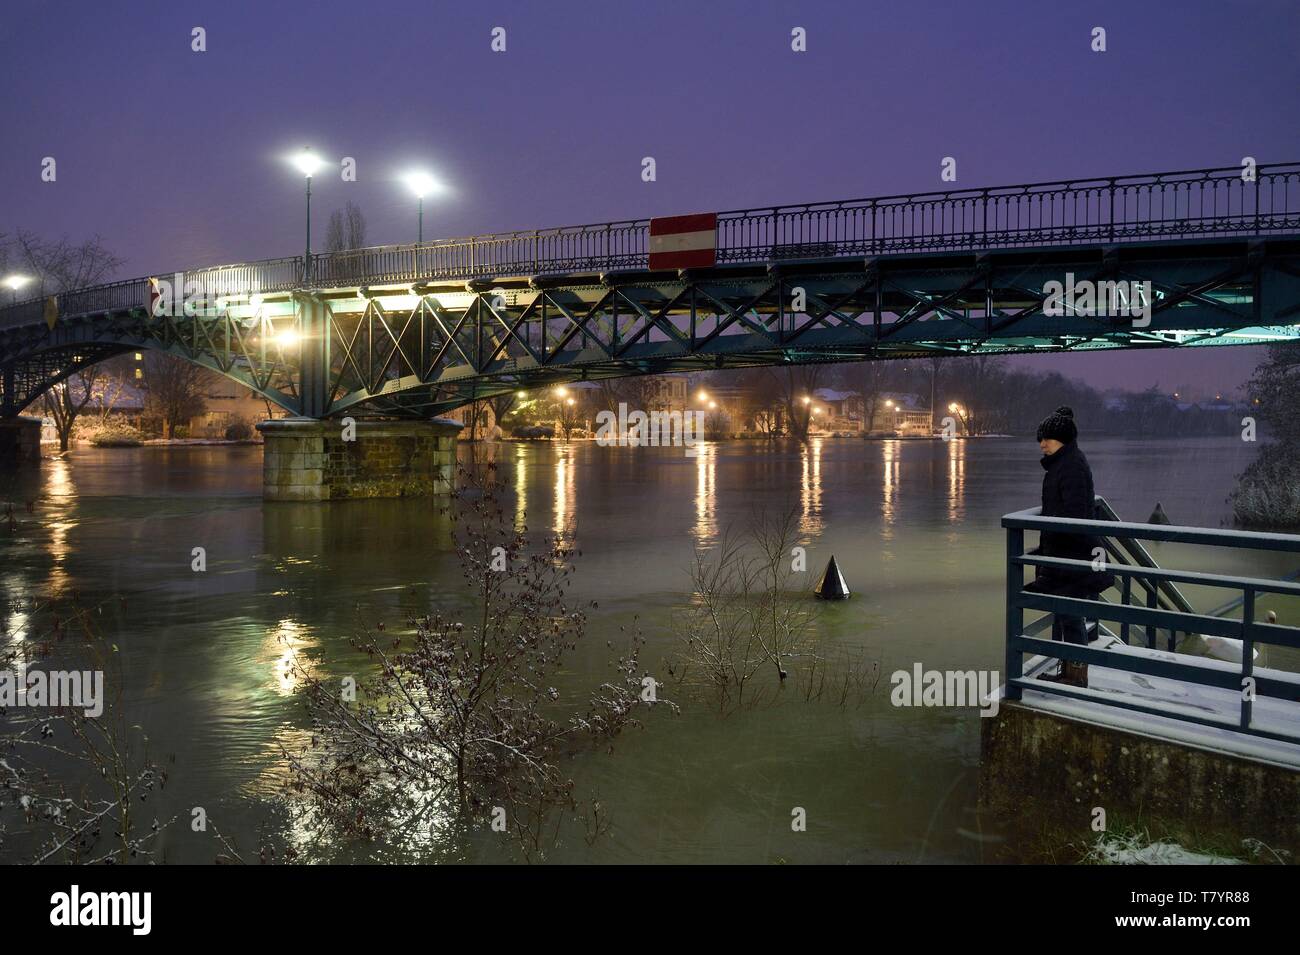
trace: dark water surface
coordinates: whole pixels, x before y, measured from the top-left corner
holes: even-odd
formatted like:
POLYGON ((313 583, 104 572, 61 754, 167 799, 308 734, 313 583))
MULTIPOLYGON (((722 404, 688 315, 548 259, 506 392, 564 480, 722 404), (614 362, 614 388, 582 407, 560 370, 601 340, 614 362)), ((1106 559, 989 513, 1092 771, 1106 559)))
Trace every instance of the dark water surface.
MULTIPOLYGON (((652 670, 679 645, 669 621, 689 593, 688 567, 694 547, 712 547, 725 527, 743 525, 755 510, 796 509, 812 585, 833 552, 856 595, 851 601, 823 606, 818 625, 828 645, 860 648, 879 661, 884 675, 871 697, 855 707, 776 696, 770 704, 721 716, 703 700, 688 698, 675 718, 662 709, 620 741, 615 753, 580 756, 571 768, 580 790, 596 791, 611 814, 613 830, 593 845, 570 839, 552 858, 620 862, 834 862, 991 861, 1000 843, 974 811, 980 718, 974 710, 893 708, 888 673, 921 662, 927 668, 1002 669, 1004 513, 1036 504, 1041 477, 1036 445, 1022 440, 866 441, 844 439, 798 444, 725 443, 705 446, 694 459, 675 448, 603 448, 588 444, 500 444, 494 451, 534 530, 574 529, 580 548, 576 595, 596 600, 585 648, 570 662, 574 681, 606 676, 607 642, 637 614, 648 643, 643 659, 652 670), (791 833, 791 808, 807 809, 808 832, 791 833)), ((448 543, 449 522, 427 501, 262 504, 260 449, 253 446, 80 450, 45 462, 29 487, 9 487, 14 500, 39 499, 13 534, 0 534, 0 578, 6 598, 71 598, 86 606, 103 603, 102 630, 119 647, 130 715, 147 730, 154 758, 167 763, 171 780, 152 811, 180 817, 161 843, 167 861, 211 862, 217 850, 211 835, 189 831, 190 807, 199 806, 247 851, 264 835, 300 845, 308 858, 331 858, 335 847, 308 846, 302 833, 283 829, 281 746, 300 746, 305 732, 288 659, 293 652, 332 672, 349 673, 357 657, 346 642, 359 621, 403 629, 407 614, 446 604, 463 586, 448 543), (206 547, 207 573, 191 572, 191 550, 206 547)), ((1123 517, 1144 521, 1158 499, 1175 522, 1216 526, 1230 515, 1225 499, 1254 450, 1236 439, 1175 442, 1097 441, 1086 444, 1100 491, 1123 517)), ((1289 574, 1283 562, 1224 553, 1214 569, 1289 574)), ((11 641, 24 630, 23 611, 7 607, 4 632, 11 641)))

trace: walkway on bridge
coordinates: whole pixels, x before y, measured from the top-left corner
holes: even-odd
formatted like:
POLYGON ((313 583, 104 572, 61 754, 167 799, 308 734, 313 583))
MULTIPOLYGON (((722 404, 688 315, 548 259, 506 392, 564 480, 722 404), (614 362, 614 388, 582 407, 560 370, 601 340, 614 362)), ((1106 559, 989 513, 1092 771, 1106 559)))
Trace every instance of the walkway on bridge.
POLYGON ((158 349, 229 375, 294 415, 318 418, 370 413, 423 419, 493 395, 573 381, 658 373, 870 359, 1256 344, 1300 338, 1300 163, 1264 165, 1109 177, 781 206, 692 215, 690 265, 679 268, 666 219, 630 220, 242 263, 69 291, 0 308, 1 417, 11 417, 76 370, 125 351, 158 349), (1144 313, 1054 309, 1050 285, 1076 281, 1144 290, 1144 313))

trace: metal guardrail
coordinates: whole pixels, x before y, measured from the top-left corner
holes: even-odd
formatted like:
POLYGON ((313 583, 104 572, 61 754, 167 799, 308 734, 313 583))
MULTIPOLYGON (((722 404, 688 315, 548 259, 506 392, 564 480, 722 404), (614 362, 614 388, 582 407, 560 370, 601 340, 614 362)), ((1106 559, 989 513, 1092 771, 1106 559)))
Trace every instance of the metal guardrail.
MULTIPOLYGON (((716 238, 719 265, 852 256, 1239 235, 1300 233, 1300 163, 1258 165, 1253 181, 1244 181, 1241 167, 1046 182, 729 211, 718 215, 716 238)), ((415 245, 394 245, 313 255, 307 270, 302 256, 187 271, 185 281, 214 295, 391 282, 414 282, 647 268, 649 219, 595 224, 457 238, 415 245)), ((147 289, 146 277, 60 294, 59 313, 72 316, 144 304, 147 289)), ((40 321, 43 296, 0 310, 0 328, 40 321)))
MULTIPOLYGON (((1294 535, 1097 520, 1046 518, 1035 508, 1003 516, 1002 525, 1007 531, 1006 636, 1006 697, 1019 700, 1025 688, 1273 739, 1300 742, 1300 734, 1261 728, 1251 721, 1254 698, 1267 697, 1300 704, 1300 675, 1271 671, 1266 675, 1254 671, 1254 648, 1258 643, 1300 649, 1300 628, 1255 621, 1256 595, 1266 593, 1300 597, 1300 585, 1293 581, 1164 569, 1153 565, 1106 563, 1105 572, 1121 579, 1119 603, 1024 591, 1024 567, 1093 568, 1089 561, 1027 555, 1025 551, 1025 531, 1083 534, 1134 541, 1159 541, 1193 545, 1300 554, 1300 536, 1294 535), (1227 690, 1241 696, 1238 720, 1230 722, 1173 705, 1163 706, 1113 693, 1104 694, 1024 677, 1023 654, 1035 654, 1227 690), (1133 627, 1145 632, 1147 648, 1155 649, 1157 630, 1224 637, 1242 641, 1241 667, 1222 661, 1180 654, 1177 660, 1094 648, 1036 637, 1050 616, 1025 624, 1027 609, 1119 624, 1121 639, 1127 646, 1133 627), (1242 617, 1238 620, 1159 605, 1157 598, 1167 587, 1179 583, 1233 590, 1241 594, 1242 617), (1146 592, 1145 606, 1132 603, 1133 581, 1146 592), (1249 680, 1254 694, 1243 692, 1249 680)), ((1098 510, 1110 510, 1099 496, 1098 510)))

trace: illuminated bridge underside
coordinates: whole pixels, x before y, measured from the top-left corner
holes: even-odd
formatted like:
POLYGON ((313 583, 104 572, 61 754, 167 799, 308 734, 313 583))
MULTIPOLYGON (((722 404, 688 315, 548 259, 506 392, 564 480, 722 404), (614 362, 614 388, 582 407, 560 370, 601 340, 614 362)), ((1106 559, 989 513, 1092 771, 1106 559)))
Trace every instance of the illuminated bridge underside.
POLYGON ((486 277, 470 281, 403 282, 265 293, 255 304, 214 304, 207 315, 150 318, 143 304, 59 317, 53 331, 41 323, 0 329, 0 362, 5 368, 4 414, 14 414, 80 368, 116 354, 141 349, 161 350, 227 374, 294 414, 319 418, 347 414, 428 417, 495 394, 563 382, 669 372, 873 359, 1257 344, 1300 338, 1300 236, 1270 236, 1267 240, 1243 238, 841 258, 727 266, 681 273, 636 271, 486 277), (1071 273, 1076 280, 1150 282, 1155 296, 1150 323, 1140 328, 1133 319, 1044 316, 1044 286, 1071 273))

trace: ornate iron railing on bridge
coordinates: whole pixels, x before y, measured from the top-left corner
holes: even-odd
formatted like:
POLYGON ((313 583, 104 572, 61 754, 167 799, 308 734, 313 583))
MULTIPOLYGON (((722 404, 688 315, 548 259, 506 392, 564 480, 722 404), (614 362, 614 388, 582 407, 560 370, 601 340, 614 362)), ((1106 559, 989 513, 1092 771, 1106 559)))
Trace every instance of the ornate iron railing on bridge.
MULTIPOLYGON (((924 252, 1300 232, 1300 163, 1258 165, 1254 179, 1247 182, 1240 167, 1039 183, 739 210, 718 214, 717 261, 724 264, 924 252)), ((317 254, 306 266, 301 256, 187 271, 184 281, 212 296, 316 287, 639 269, 648 265, 648 218, 317 254)), ((146 277, 62 294, 58 305, 61 315, 84 314, 143 304, 146 295, 146 277)), ((41 321, 43 300, 37 298, 0 311, 0 327, 41 321)))
MULTIPOLYGON (((1006 698, 1018 701, 1028 689, 1252 735, 1300 743, 1300 674, 1276 669, 1256 670, 1254 649, 1258 644, 1300 649, 1300 628, 1256 620, 1256 597, 1261 594, 1300 598, 1300 585, 1291 580, 1164 569, 1153 564, 1106 561, 1105 572, 1117 577, 1118 602, 1070 597, 1023 590, 1025 567, 1092 570, 1090 561, 1035 556, 1025 552, 1025 531, 1085 534, 1105 540, 1111 557, 1120 557, 1116 541, 1132 549, 1134 542, 1152 541, 1249 551, 1300 554, 1300 536, 1102 520, 1046 518, 1035 508, 1003 516, 1002 525, 1007 530, 1006 635, 1006 698), (1227 691, 1224 700, 1237 699, 1236 719, 1169 701, 1149 700, 1123 693, 1091 691, 1025 676, 1023 655, 1034 654, 1227 691), (1174 656, 1128 651, 1131 642, 1157 651, 1157 633, 1165 630, 1170 650, 1176 634, 1195 634, 1241 641, 1241 664, 1185 654, 1174 656), (1116 625, 1121 645, 1109 649, 1065 643, 1036 636, 1049 629, 1055 613, 1116 625), (1241 619, 1195 612, 1176 587, 1180 584, 1234 591, 1241 597, 1220 610, 1241 606, 1241 619), (1296 718, 1270 726, 1260 725, 1253 713, 1256 701, 1273 698, 1295 706, 1296 718), (1046 615, 1026 625, 1025 610, 1041 611, 1046 615)), ((1113 515, 1103 498, 1098 497, 1098 513, 1113 515)))

